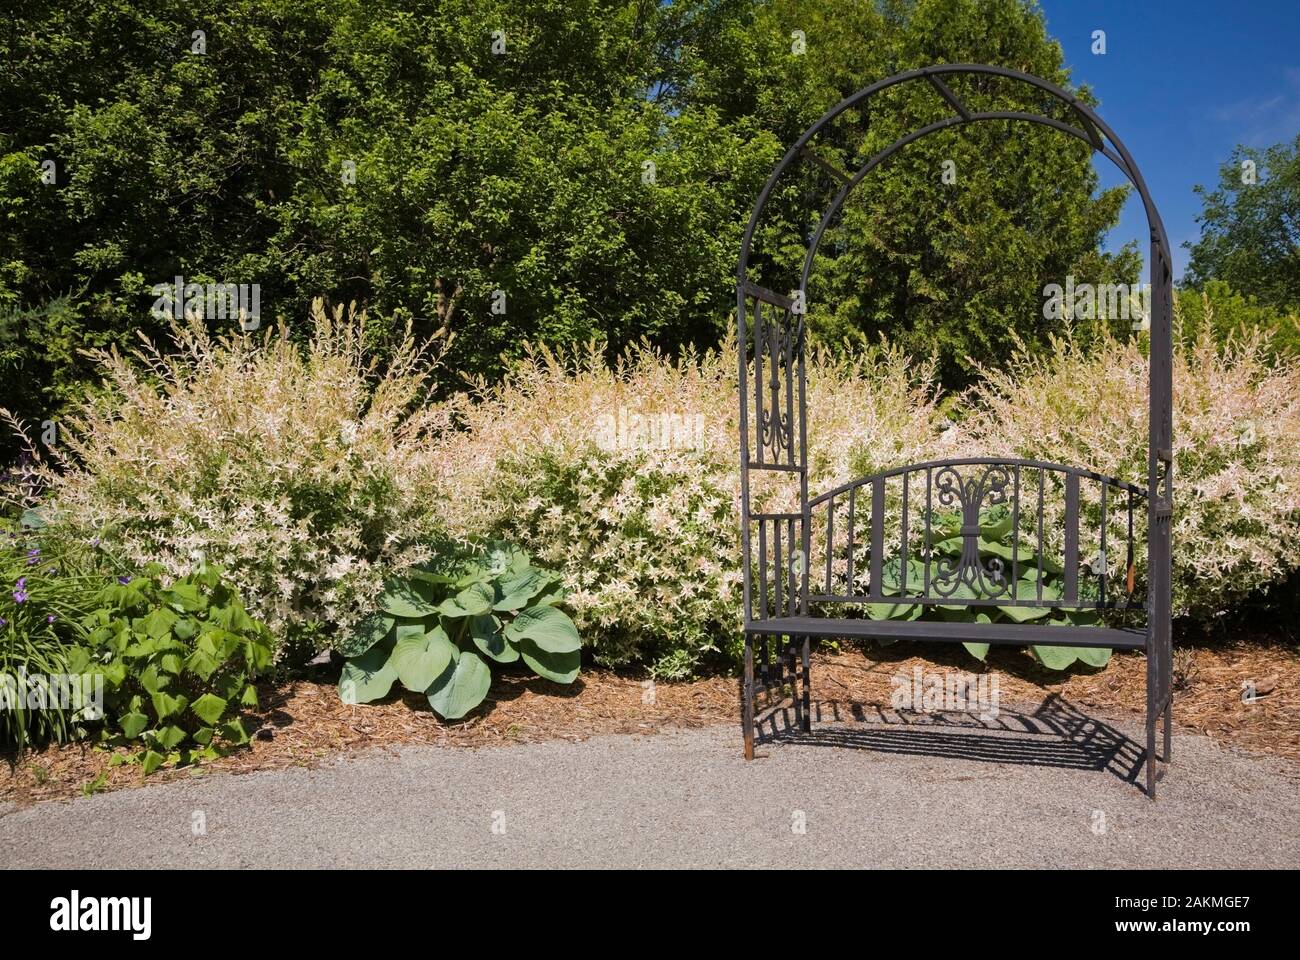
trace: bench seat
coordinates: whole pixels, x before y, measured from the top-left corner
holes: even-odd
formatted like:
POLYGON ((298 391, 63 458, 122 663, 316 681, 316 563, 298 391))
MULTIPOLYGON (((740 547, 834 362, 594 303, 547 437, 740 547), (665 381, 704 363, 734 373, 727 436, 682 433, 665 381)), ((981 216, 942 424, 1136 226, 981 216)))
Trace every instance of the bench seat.
POLYGON ((853 619, 794 616, 758 620, 747 623, 744 628, 748 633, 845 638, 988 643, 1026 646, 1032 644, 1127 650, 1146 650, 1147 630, 1141 629, 1067 625, 1047 626, 1031 624, 853 619))

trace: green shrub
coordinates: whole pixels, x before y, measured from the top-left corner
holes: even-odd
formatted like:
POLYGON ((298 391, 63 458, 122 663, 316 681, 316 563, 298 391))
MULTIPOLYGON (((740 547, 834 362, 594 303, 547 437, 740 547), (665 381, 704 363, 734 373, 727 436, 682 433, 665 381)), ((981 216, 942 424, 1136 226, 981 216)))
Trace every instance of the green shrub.
POLYGON ((379 610, 363 620, 351 636, 335 645, 337 651, 348 657, 339 682, 340 696, 347 703, 368 703, 388 695, 395 681, 412 692, 425 694, 433 710, 446 719, 460 719, 480 704, 491 686, 491 662, 506 664, 522 661, 539 675, 559 683, 572 683, 580 668, 580 640, 572 621, 555 605, 565 598, 557 574, 534 568, 525 552, 506 544, 493 543, 479 556, 452 564, 427 564, 388 582, 378 601, 379 610))
POLYGON ((1203 331, 1208 331, 1216 343, 1223 345, 1260 333, 1269 336, 1265 346, 1267 353, 1300 356, 1300 315, 1257 302, 1256 298, 1243 296, 1223 281, 1209 279, 1200 290, 1187 288, 1175 292, 1175 301, 1180 320, 1178 330, 1185 344, 1194 344, 1203 331))
POLYGON ((131 747, 146 776, 165 763, 188 763, 214 756, 226 748, 247 744, 249 737, 240 717, 241 709, 257 706, 257 696, 252 680, 271 664, 272 646, 268 629, 248 616, 236 590, 225 580, 219 567, 207 565, 167 584, 162 566, 150 563, 137 576, 127 577, 101 590, 100 607, 81 619, 86 639, 68 653, 68 664, 75 673, 89 673, 104 678, 105 723, 99 735, 102 742, 131 747))

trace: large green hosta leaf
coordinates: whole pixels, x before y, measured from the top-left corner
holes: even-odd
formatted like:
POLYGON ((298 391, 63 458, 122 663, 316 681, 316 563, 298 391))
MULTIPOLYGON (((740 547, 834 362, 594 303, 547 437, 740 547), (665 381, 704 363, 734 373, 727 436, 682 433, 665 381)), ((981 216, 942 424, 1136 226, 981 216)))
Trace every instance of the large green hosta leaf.
POLYGON ((526 639, 531 641, 542 651, 553 654, 575 653, 580 649, 581 643, 575 626, 566 614, 555 606, 537 606, 522 610, 506 627, 506 637, 517 643, 526 639))
POLYGON ((1031 649, 1034 655, 1042 665, 1048 669, 1060 671, 1068 668, 1077 659, 1080 648, 1045 645, 1032 645, 1031 649))
POLYGON ((551 581, 551 574, 531 568, 522 574, 507 579, 500 583, 501 598, 494 603, 493 609, 497 611, 513 611, 523 609, 532 598, 543 590, 551 581))
POLYGON ((447 617, 456 618, 486 614, 491 610, 495 595, 493 588, 485 582, 474 582, 451 598, 444 601, 438 608, 438 612, 447 617))
POLYGON ((496 662, 511 663, 520 660, 519 650, 505 638, 500 619, 490 614, 473 617, 470 622, 469 631, 473 643, 481 652, 496 662))
POLYGON ((1077 648, 1077 656, 1079 661, 1089 666, 1100 669, 1107 665, 1113 651, 1109 648, 1077 648))
POLYGON ((579 651, 563 653, 554 653, 542 650, 531 641, 524 639, 519 644, 520 653, 525 663, 542 677, 560 683, 571 683, 576 677, 580 669, 581 655, 579 651))
POLYGON ((1000 606, 996 608, 1012 621, 1022 623, 1046 617, 1051 613, 1051 609, 1044 607, 1012 606, 1000 606))
MULTIPOLYGON (((1106 667, 1112 654, 1111 648, 1075 648, 1075 654, 1078 661, 1098 669, 1106 667)), ((1101 616, 1095 611, 1073 610, 1065 613, 1065 620, 1060 624, 1054 621, 1052 625, 1093 625, 1101 622, 1101 616)))
POLYGON ((422 624, 398 625, 391 661, 403 686, 412 692, 425 692, 431 687, 452 661, 455 648, 440 625, 427 632, 422 624))
POLYGON ((906 621, 915 620, 921 617, 924 608, 919 604, 885 603, 866 603, 865 607, 868 617, 873 620, 901 620, 906 621))
MULTIPOLYGON (((965 583, 958 583, 951 592, 944 597, 956 600, 964 600, 979 599, 978 594, 965 583)), ((940 604, 935 607, 942 616, 945 611, 950 612, 964 613, 973 610, 968 604, 940 604)))
MULTIPOLYGON (((882 594, 886 596, 899 596, 902 584, 900 576, 902 568, 901 558, 893 557, 886 560, 882 565, 882 594)), ((925 563, 912 557, 907 564, 907 592, 911 594, 916 593, 923 584, 925 563)))
MULTIPOLYGON (((1021 578, 1017 590, 1017 596, 1022 599, 1036 599, 1038 595, 1038 580, 1032 575, 1021 578)), ((1061 598, 1061 587, 1052 581, 1045 579, 1042 585, 1042 599, 1047 600, 1057 600, 1061 598)))
POLYGON ((491 672, 486 662, 473 651, 461 650, 453 664, 448 665, 429 690, 427 696, 431 707, 445 719, 459 719, 479 705, 487 695, 491 682, 491 672))
POLYGON ((1010 533, 1012 525, 1012 516, 1007 510, 981 512, 980 521, 980 538, 985 541, 999 541, 1010 533))
POLYGON ((368 703, 386 696, 399 676, 390 658, 390 650, 386 644, 378 644, 360 656, 347 661, 343 668, 338 687, 341 699, 346 703, 353 704, 368 703))
MULTIPOLYGON (((964 642, 963 645, 970 654, 982 662, 985 662, 991 645, 989 643, 973 642, 964 642)), ((987 624, 993 622, 993 618, 991 614, 982 611, 974 615, 974 622, 987 624)))

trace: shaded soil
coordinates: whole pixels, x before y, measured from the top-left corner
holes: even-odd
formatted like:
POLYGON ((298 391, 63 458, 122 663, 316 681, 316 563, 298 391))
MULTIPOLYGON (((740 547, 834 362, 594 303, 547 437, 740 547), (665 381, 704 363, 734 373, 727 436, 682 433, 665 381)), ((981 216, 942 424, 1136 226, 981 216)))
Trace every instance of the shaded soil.
MULTIPOLYGON (((413 744, 472 747, 561 739, 574 741, 601 734, 651 734, 665 728, 688 728, 738 722, 738 685, 735 677, 717 676, 689 682, 659 683, 599 669, 585 671, 573 685, 563 686, 532 676, 507 674, 495 679, 486 704, 469 719, 449 724, 436 718, 422 696, 408 695, 361 707, 341 703, 328 673, 261 690, 261 708, 248 726, 259 731, 250 747, 196 769, 158 770, 148 782, 293 766, 313 766, 336 756, 413 744)), ((1175 723, 1242 752, 1269 754, 1300 761, 1300 651, 1293 644, 1259 641, 1232 645, 1178 646, 1175 651, 1175 723), (1245 683, 1253 684, 1256 701, 1242 702, 1245 683)), ((884 648, 855 649, 824 646, 813 654, 812 693, 822 715, 851 715, 861 707, 890 705, 893 676, 914 671, 973 671, 981 667, 958 646, 940 647, 900 643, 884 648)), ((1043 670, 1022 650, 995 647, 987 668, 996 672, 1002 704, 1032 707, 1055 695, 1104 714, 1140 714, 1145 704, 1145 657, 1117 654, 1103 671, 1074 668, 1064 674, 1043 670)), ((139 785, 143 782, 138 766, 109 766, 111 752, 76 743, 4 758, 0 768, 0 800, 23 804, 139 785)))

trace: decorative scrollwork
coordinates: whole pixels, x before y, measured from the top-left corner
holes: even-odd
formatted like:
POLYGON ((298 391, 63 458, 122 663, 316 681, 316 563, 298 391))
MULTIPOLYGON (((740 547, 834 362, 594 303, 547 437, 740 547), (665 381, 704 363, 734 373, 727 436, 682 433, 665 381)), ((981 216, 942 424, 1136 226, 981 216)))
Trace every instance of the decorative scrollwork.
POLYGON ((962 519, 961 531, 962 545, 960 558, 941 557, 935 560, 931 588, 940 597, 952 597, 964 585, 977 596, 996 598, 1012 592, 1002 559, 996 556, 982 559, 979 552, 980 514, 983 508, 1007 503, 1009 498, 1008 488, 1012 483, 1011 472, 1005 465, 992 464, 978 473, 964 477, 952 466, 945 466, 935 475, 934 486, 938 505, 948 508, 960 507, 962 519))
POLYGON ((792 445, 792 424, 787 408, 788 397, 783 399, 783 382, 792 367, 799 344, 794 343, 796 334, 785 313, 773 311, 755 327, 755 354, 767 363, 766 384, 757 383, 756 398, 758 404, 759 440, 760 446, 771 450, 773 459, 779 461, 792 445), (769 398, 764 405, 764 394, 769 398))
POLYGON ((762 413, 760 423, 760 444, 772 451, 774 460, 780 460, 783 452, 790 447, 790 425, 788 416, 784 413, 776 414, 770 409, 765 409, 762 413))

